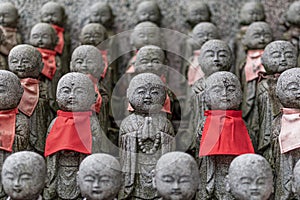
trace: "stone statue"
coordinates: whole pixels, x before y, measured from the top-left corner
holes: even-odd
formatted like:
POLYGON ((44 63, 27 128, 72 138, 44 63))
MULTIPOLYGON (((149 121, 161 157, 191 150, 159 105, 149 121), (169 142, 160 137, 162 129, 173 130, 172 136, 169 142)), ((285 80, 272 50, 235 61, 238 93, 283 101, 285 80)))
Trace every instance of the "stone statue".
POLYGON ((246 56, 240 66, 236 66, 236 74, 239 78, 241 82, 242 86, 243 94, 243 101, 242 105, 243 115, 244 120, 248 123, 254 116, 252 116, 256 93, 257 82, 259 77, 259 73, 265 72, 264 67, 261 62, 261 57, 264 51, 265 46, 272 41, 272 31, 269 25, 265 22, 253 22, 248 28, 246 32, 242 41, 246 50, 246 56))
POLYGON ((98 153, 97 154, 93 154, 85 158, 80 164, 77 179, 81 192, 81 194, 84 198, 84 200, 114 200, 118 193, 121 185, 121 167, 119 161, 111 155, 98 153))
POLYGON ((276 95, 280 102, 280 108, 281 112, 275 117, 274 117, 271 135, 270 138, 271 148, 272 152, 270 161, 274 169, 276 175, 275 184, 275 199, 281 199, 281 200, 294 198, 296 196, 293 192, 292 180, 293 174, 293 169, 296 163, 300 157, 300 149, 298 135, 297 131, 300 124, 300 120, 299 116, 300 110, 300 104, 298 100, 300 89, 299 83, 300 77, 300 68, 293 68, 287 70, 282 73, 278 79, 276 87, 276 95))
POLYGON ((72 72, 63 76, 58 83, 57 90, 57 100, 60 110, 57 111, 57 116, 51 123, 48 129, 48 133, 45 148, 45 154, 47 166, 48 181, 45 187, 43 195, 45 199, 76 199, 80 198, 80 190, 76 183, 76 174, 82 160, 89 154, 101 152, 109 152, 108 148, 110 144, 101 128, 96 116, 92 115, 91 107, 97 98, 93 83, 84 73, 72 72))
POLYGON ((90 78, 93 83, 96 94, 97 92, 97 97, 96 101, 92 106, 93 113, 97 116, 101 127, 104 132, 107 133, 108 116, 109 102, 109 97, 105 88, 104 89, 104 84, 100 83, 101 75, 105 67, 100 52, 96 47, 89 45, 81 45, 74 50, 72 54, 70 68, 72 72, 78 72, 86 74, 90 78))
POLYGON ((0 15, 2 18, 0 22, 0 28, 4 34, 4 39, 0 45, 0 53, 6 57, 6 59, 11 49, 15 46, 22 43, 22 39, 21 34, 18 29, 19 18, 18 9, 12 3, 8 2, 4 2, 0 3, 0 15))
POLYGON ((206 186, 201 190, 199 191, 197 199, 203 199, 207 195, 209 198, 222 200, 225 199, 234 199, 226 192, 225 181, 229 166, 234 157, 246 153, 254 153, 254 149, 246 126, 242 118, 242 112, 240 109, 240 105, 242 101, 242 93, 240 83, 238 79, 233 73, 224 71, 212 73, 205 81, 206 87, 204 91, 204 99, 207 106, 208 110, 205 110, 205 123, 200 125, 201 135, 199 153, 201 175, 206 178, 201 178, 201 181, 206 181, 201 184, 206 186), (206 189, 207 194, 203 193, 203 189, 206 189))
POLYGON ((293 170, 293 187, 294 193, 297 195, 297 199, 300 199, 300 173, 299 174, 300 170, 300 161, 298 160, 293 170))
POLYGON ((152 171, 155 167, 156 163, 160 156, 168 152, 172 151, 175 147, 174 131, 170 121, 166 117, 164 113, 160 112, 164 104, 166 96, 165 85, 159 76, 149 73, 144 73, 135 76, 131 81, 127 90, 127 96, 134 110, 134 112, 124 119, 121 124, 119 137, 120 157, 120 161, 124 178, 124 184, 123 184, 119 194, 119 199, 156 199, 159 197, 157 191, 153 188, 152 181, 152 171))
POLYGON ((49 99, 50 103, 51 111, 55 114, 58 108, 55 99, 56 89, 58 81, 63 74, 63 72, 61 60, 54 49, 57 43, 58 39, 55 30, 52 26, 46 23, 38 23, 31 29, 30 36, 30 44, 38 49, 42 56, 42 61, 43 59, 44 66, 42 70, 42 81, 46 83, 48 91, 49 99))
POLYGON ((42 57, 39 51, 31 45, 24 44, 15 46, 10 52, 8 57, 9 65, 9 70, 16 74, 20 80, 21 84, 24 89, 24 93, 18 106, 19 111, 23 114, 27 116, 29 121, 30 135, 29 142, 30 146, 30 150, 34 151, 42 155, 44 151, 47 129, 50 123, 54 116, 51 114, 49 106, 49 100, 47 91, 47 87, 44 82, 39 80, 41 72, 44 66, 42 61, 42 57))
POLYGON ((58 3, 51 1, 49 1, 42 6, 40 13, 40 18, 41 22, 45 23, 49 23, 55 30, 58 40, 54 49, 57 53, 61 59, 62 71, 63 74, 69 72, 70 53, 70 49, 71 41, 69 33, 65 28, 67 17, 64 7, 58 3))
POLYGON ((38 200, 42 200, 41 194, 44 188, 46 181, 46 166, 44 158, 40 155, 36 153, 28 151, 21 151, 8 156, 3 165, 1 174, 2 178, 2 182, 5 193, 9 196, 7 200, 18 200, 25 199, 38 200))
POLYGON ((188 154, 181 152, 170 152, 161 156, 161 157, 157 162, 154 173, 153 178, 153 182, 154 186, 158 191, 159 195, 162 196, 163 200, 173 199, 182 200, 192 200, 198 188, 199 182, 199 175, 198 166, 196 162, 193 157, 188 154))
POLYGON ((138 23, 144 22, 148 21, 154 23, 158 26, 160 26, 162 16, 161 15, 160 9, 158 5, 155 1, 145 0, 147 1, 143 1, 137 5, 136 12, 138 20, 138 23))
MULTIPOLYGON (((21 99, 23 93, 23 89, 20 82, 18 77, 13 73, 9 71, 5 70, 0 70, 0 107, 0 114, 1 112, 0 121, 0 170, 2 170, 3 163, 6 158, 12 153, 25 150, 28 148, 29 138, 29 125, 27 117, 23 113, 19 112, 17 107, 21 99)), ((0 199, 5 199, 6 195, 3 190, 2 184, 1 183, 0 192, 0 199)))
POLYGON ((240 66, 246 56, 245 53, 245 49, 242 41, 247 30, 249 25, 253 22, 261 21, 265 21, 265 13, 263 4, 259 1, 255 0, 251 0, 251 1, 245 3, 242 7, 240 11, 240 17, 239 15, 240 23, 240 29, 238 33, 236 35, 234 41, 233 51, 235 58, 235 67, 236 67, 240 66))
POLYGON ((274 190, 273 185, 273 177, 272 170, 270 165, 265 158, 257 154, 244 154, 235 158, 231 163, 229 168, 227 180, 228 182, 228 188, 236 200, 247 200, 251 199, 264 200, 268 200, 271 194, 274 190))
MULTIPOLYGON (((0 70, 6 70, 8 69, 7 56, 0 51, 0 70)), ((5 42, 5 36, 3 31, 0 27, 0 47, 1 45, 1 44, 5 42)))

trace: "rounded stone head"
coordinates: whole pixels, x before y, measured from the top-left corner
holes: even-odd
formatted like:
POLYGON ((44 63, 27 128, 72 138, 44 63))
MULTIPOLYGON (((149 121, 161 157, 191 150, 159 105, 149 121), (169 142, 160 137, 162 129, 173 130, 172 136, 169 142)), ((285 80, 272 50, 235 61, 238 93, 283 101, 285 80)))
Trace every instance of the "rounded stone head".
POLYGON ((98 154, 93 154, 87 157, 81 162, 77 176, 77 182, 80 188, 82 196, 89 200, 113 200, 118 193, 121 185, 121 168, 119 163, 117 159, 110 155, 101 153, 96 153, 98 154))
POLYGON ((300 68, 293 68, 287 70, 282 73, 278 79, 276 89, 276 94, 284 108, 295 108, 300 109, 300 68))
POLYGON ((153 45, 160 46, 161 48, 163 38, 162 37, 162 33, 161 35, 160 29, 157 25, 151 22, 142 22, 138 24, 137 24, 132 32, 130 40, 131 40, 131 44, 137 49, 139 49, 144 46, 147 45, 153 45))
POLYGON ((144 73, 148 72, 153 73, 159 76, 163 75, 165 71, 164 68, 165 58, 165 54, 163 50, 159 47, 152 45, 149 45, 142 47, 138 52, 136 57, 135 68, 136 73, 144 73))
POLYGON ((90 45, 97 46, 101 44, 101 42, 102 42, 108 38, 107 32, 104 26, 100 24, 96 23, 91 23, 84 26, 81 31, 80 34, 79 38, 82 45, 90 45))
POLYGON ((297 196, 299 200, 300 194, 300 161, 299 159, 294 167, 293 172, 293 191, 297 196))
POLYGON ((137 5, 136 13, 138 18, 138 23, 148 21, 152 22, 158 25, 159 27, 160 23, 161 17, 160 9, 156 2, 154 1, 143 1, 137 5))
POLYGON ((65 19, 66 19, 65 10, 63 6, 58 3, 51 1, 43 5, 41 9, 41 22, 52 24, 63 27, 65 19))
POLYGON ((147 114, 152 113, 159 113, 164 104, 166 97, 166 92, 165 85, 159 76, 156 75, 151 73, 143 73, 135 76, 130 82, 127 91, 127 97, 129 100, 129 102, 134 109, 136 113, 143 113, 147 114))
POLYGON ((92 82, 89 78, 89 77, 82 73, 75 72, 71 72, 66 74, 59 80, 57 87, 56 98, 56 100, 60 109, 64 111, 75 112, 79 112, 90 111, 90 109, 93 103, 95 103, 97 95, 94 89, 93 83, 92 82))
POLYGON ((254 0, 255 1, 251 1, 244 4, 240 11, 240 23, 243 25, 249 25, 253 22, 259 21, 263 21, 265 20, 265 16, 264 7, 262 3, 258 1, 254 0))
POLYGON ((179 152, 170 152, 161 156, 161 157, 157 162, 154 173, 153 182, 154 187, 155 187, 164 200, 192 200, 198 188, 199 182, 199 173, 197 164, 194 158, 187 153, 179 152))
POLYGON ((9 54, 8 59, 9 70, 16 74, 20 79, 25 78, 35 78, 37 79, 42 70, 44 65, 42 59, 42 57, 39 51, 34 47, 30 45, 25 44, 21 44, 16 46, 12 48, 9 54))
POLYGON ((55 29, 49 24, 47 23, 37 23, 31 30, 30 35, 30 39, 29 41, 31 45, 35 47, 47 49, 54 50, 55 47, 58 41, 58 37, 57 37, 55 29))
POLYGON ((24 91, 19 79, 15 74, 9 71, 5 70, 0 70, 0 100, 1 98, 0 105, 0 110, 7 110, 12 109, 17 107, 20 101, 24 91))
POLYGON ((114 16, 112 12, 112 10, 109 4, 103 2, 100 2, 93 4, 90 9, 89 23, 97 23, 101 24, 106 27, 111 26, 113 22, 114 16))
POLYGON ((208 41, 209 40, 215 39, 219 39, 219 32, 217 27, 213 24, 209 22, 202 22, 200 23, 199 23, 193 28, 192 33, 192 37, 195 42, 195 49, 200 49, 204 43, 208 41))
POLYGON ((238 110, 242 101, 242 92, 240 82, 236 75, 230 72, 223 71, 221 72, 216 72, 209 76, 205 81, 206 89, 205 87, 204 94, 205 102, 210 109, 215 110, 238 110))
POLYGON ((12 3, 8 2, 3 2, 5 3, 0 3, 0 25, 4 27, 16 28, 18 24, 19 18, 19 16, 17 8, 12 3))
POLYGON ((206 77, 217 71, 228 71, 231 67, 233 59, 232 58, 232 53, 228 44, 221 40, 210 40, 203 44, 203 45, 200 50, 200 54, 198 58, 198 61, 200 66, 206 77))
POLYGON ((40 155, 34 152, 26 151, 22 151, 20 152, 14 153, 7 157, 3 164, 1 176, 2 176, 2 182, 3 188, 6 194, 13 200, 27 200, 38 199, 38 197, 42 192, 44 188, 46 180, 46 166, 44 158, 40 155))
POLYGON ((237 157, 231 162, 227 178, 228 178, 228 182, 227 189, 231 191, 232 195, 238 200, 268 200, 270 195, 273 191, 273 177, 272 170, 269 164, 265 158, 257 154, 244 154, 237 157))
POLYGON ((264 52, 262 55, 261 60, 264 67, 267 73, 268 74, 272 74, 281 73, 286 70, 292 68, 297 67, 297 58, 298 54, 297 50, 290 42, 281 40, 277 40, 272 42, 265 47, 264 52))
POLYGON ((210 17, 211 15, 210 10, 207 4, 203 2, 197 1, 192 1, 187 4, 187 22, 193 27, 197 24, 201 22, 208 22, 210 21, 210 17))
POLYGON ((96 47, 89 45, 81 45, 74 50, 71 57, 70 70, 73 72, 78 72, 91 75, 98 79, 100 79, 100 77, 104 69, 104 65, 101 53, 100 52, 96 47))
POLYGON ((291 3, 286 13, 286 20, 291 24, 298 26, 300 26, 300 1, 296 1, 292 3, 291 3))
POLYGON ((243 43, 248 50, 251 49, 264 49, 268 43, 269 44, 272 40, 273 36, 271 28, 268 23, 264 22, 254 22, 248 27, 243 39, 243 43))

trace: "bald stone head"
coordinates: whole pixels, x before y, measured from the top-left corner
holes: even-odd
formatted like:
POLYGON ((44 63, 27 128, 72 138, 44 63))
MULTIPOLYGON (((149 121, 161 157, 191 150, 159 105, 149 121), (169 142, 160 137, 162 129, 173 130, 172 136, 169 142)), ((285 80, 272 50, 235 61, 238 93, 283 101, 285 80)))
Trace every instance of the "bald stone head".
POLYGON ((89 23, 82 28, 79 38, 82 45, 90 45, 97 46, 101 44, 102 42, 108 38, 107 32, 105 27, 102 25, 98 23, 89 23))
POLYGON ((297 50, 290 42, 281 40, 277 40, 277 41, 272 42, 265 47, 264 52, 261 58, 262 63, 265 69, 268 74, 272 74, 281 73, 286 70, 292 68, 297 67, 297 58, 298 54, 297 50))
POLYGON ((95 78, 100 79, 100 77, 104 69, 104 64, 101 53, 100 52, 96 47, 89 45, 81 45, 76 48, 73 52, 71 58, 70 70, 73 72, 78 72, 86 74, 90 74, 94 76, 95 78))
POLYGON ((112 26, 114 18, 114 16, 111 7, 108 3, 104 2, 98 2, 94 4, 93 4, 90 9, 89 23, 97 23, 101 24, 106 27, 112 26))
POLYGON ((35 47, 47 49, 54 50, 55 47, 58 41, 58 37, 57 37, 55 29, 49 24, 47 23, 38 23, 31 29, 30 36, 30 44, 35 47))
POLYGON ((154 187, 158 190, 158 193, 162 196, 164 200, 191 200, 194 196, 198 188, 199 182, 199 173, 197 164, 194 158, 187 153, 179 152, 170 152, 161 156, 161 157, 157 162, 154 173, 153 183, 154 187))
POLYGON ((17 27, 19 20, 19 16, 17 8, 12 3, 8 2, 2 2, 4 3, 0 3, 0 14, 1 18, 0 21, 0 25, 4 27, 14 28, 18 28, 17 27))
POLYGON ((46 180, 46 166, 44 158, 40 155, 34 152, 26 151, 22 151, 20 152, 14 153, 7 157, 3 164, 1 176, 2 176, 2 183, 5 193, 13 200, 21 200, 38 199, 38 197, 42 192, 44 188, 46 180))
POLYGON ((213 24, 209 22, 202 22, 200 23, 199 23, 193 28, 192 33, 192 37, 195 42, 195 49, 200 49, 204 43, 208 41, 209 40, 215 39, 219 39, 219 32, 217 27, 213 24))
POLYGON ((90 200, 113 200, 119 192, 121 184, 121 168, 120 164, 117 159, 110 155, 101 153, 100 153, 90 155, 83 160, 80 165, 77 177, 77 181, 79 185, 81 192, 82 196, 90 200))
POLYGON ((221 40, 210 40, 203 44, 203 45, 200 50, 200 54, 198 58, 199 66, 200 64, 201 68, 205 75, 207 77, 213 73, 219 71, 228 71, 231 67, 233 61, 232 57, 232 53, 228 44, 221 40))
POLYGON ((237 200, 247 200, 251 199, 268 200, 270 195, 273 191, 273 177, 272 170, 269 164, 265 158, 257 154, 244 154, 237 157, 231 162, 228 173, 228 183, 229 189, 233 195, 237 200))
POLYGON ((256 0, 254 0, 252 1, 246 2, 243 6, 240 11, 240 23, 243 25, 249 25, 253 22, 259 21, 263 21, 265 20, 265 16, 264 7, 262 3, 256 0))
POLYGON ((210 10, 207 4, 203 2, 199 1, 190 1, 187 5, 187 22, 193 27, 197 24, 201 22, 208 22, 210 21, 210 17, 211 15, 210 10))
POLYGON ((296 1, 292 3, 291 3, 286 13, 286 20, 291 24, 296 26, 300 26, 300 1, 296 1))
POLYGON ((159 26, 160 24, 161 16, 160 9, 158 5, 155 1, 151 1, 145 0, 147 1, 143 1, 137 5, 136 13, 138 18, 138 23, 148 21, 152 22, 159 26))
POLYGON ((93 103, 95 103, 97 95, 95 92, 93 83, 90 79, 89 77, 82 73, 74 72, 70 72, 61 77, 57 85, 56 100, 60 109, 64 111, 75 112, 79 112, 90 111, 90 109, 93 103))
POLYGON ((60 4, 56 2, 50 1, 43 5, 41 9, 41 22, 52 24, 62 27, 63 27, 66 16, 64 7, 60 4))
POLYGON ((38 77, 42 70, 44 65, 42 61, 42 57, 39 51, 34 47, 30 45, 25 44, 21 44, 16 46, 12 48, 9 54, 8 59, 9 70, 16 74, 19 78, 38 78, 38 77))

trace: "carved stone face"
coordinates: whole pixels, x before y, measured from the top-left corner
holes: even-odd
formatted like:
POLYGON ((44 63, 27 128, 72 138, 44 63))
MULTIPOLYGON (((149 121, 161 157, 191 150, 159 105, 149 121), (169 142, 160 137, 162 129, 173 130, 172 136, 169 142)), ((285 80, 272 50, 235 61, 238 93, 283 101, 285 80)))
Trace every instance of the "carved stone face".
POLYGON ((207 78, 205 84, 206 82, 205 95, 205 101, 209 108, 213 110, 235 110, 239 109, 240 104, 242 101, 242 93, 240 83, 237 77, 233 74, 229 72, 216 72, 207 78))
POLYGON ((232 54, 230 49, 228 45, 224 42, 220 40, 209 40, 202 46, 200 52, 201 52, 198 58, 198 61, 200 66, 206 77, 215 72, 220 71, 228 71, 230 68, 232 64, 232 54))
POLYGON ((155 187, 158 191, 158 193, 162 196, 164 200, 191 200, 193 197, 198 187, 198 180, 199 174, 196 162, 193 158, 186 154, 181 152, 172 152, 167 154, 169 155, 164 154, 158 162, 155 169, 155 173, 153 182, 155 187))
POLYGON ((253 22, 260 21, 264 21, 265 17, 263 5, 261 3, 255 2, 247 2, 249 3, 245 3, 243 7, 241 8, 240 15, 241 23, 245 25, 249 25, 253 22))
POLYGON ((94 154, 84 160, 80 167, 78 174, 78 181, 82 196, 90 200, 113 200, 118 193, 120 188, 121 182, 121 173, 120 165, 116 159, 111 156, 103 154, 94 154))
POLYGON ((155 113, 159 112, 164 104, 166 96, 166 93, 164 84, 158 76, 150 73, 144 73, 136 76, 132 79, 130 83, 127 91, 127 95, 130 103, 133 108, 134 108, 135 112, 148 114, 149 113, 155 113))
POLYGON ((0 70, 0 100, 1 98, 0 105, 0 110, 5 110, 12 109, 17 107, 20 101, 23 94, 23 89, 20 82, 18 77, 13 73, 9 71, 5 70, 0 70))
POLYGON ((132 34, 131 38, 133 45, 136 49, 140 49, 142 47, 146 45, 150 45, 161 46, 161 38, 160 29, 154 24, 150 22, 142 22, 136 26, 132 34))
POLYGON ((262 63, 264 66, 267 73, 270 74, 281 73, 286 70, 297 66, 297 50, 290 42, 284 41, 274 41, 267 45, 262 56, 262 63))
POLYGON ((217 27, 214 24, 206 22, 202 22, 198 24, 194 27, 194 28, 192 32, 192 37, 195 42, 196 40, 196 48, 199 49, 201 48, 203 44, 209 40, 213 39, 217 39, 219 38, 218 31, 217 27))
POLYGON ((91 13, 89 19, 90 23, 98 23, 103 25, 106 26, 108 25, 108 22, 110 22, 113 16, 112 15, 111 9, 109 5, 105 3, 99 2, 101 3, 97 3, 92 6, 90 11, 91 13))
POLYGON ((96 94, 94 90, 93 84, 89 78, 85 75, 81 73, 72 72, 65 75, 59 80, 57 88, 57 92, 56 94, 58 106, 59 106, 61 110, 65 111, 76 112, 85 111, 89 111, 91 106, 95 102, 96 98, 96 94))
POLYGON ((263 22, 253 22, 248 28, 245 34, 244 41, 243 41, 247 48, 250 49, 264 49, 266 45, 270 43, 272 40, 272 31, 270 27, 267 23, 263 22))
POLYGON ((33 78, 37 78, 39 75, 41 71, 43 66, 42 59, 41 55, 37 49, 30 45, 24 45, 18 45, 16 46, 10 51, 8 59, 9 70, 16 74, 19 78, 26 78, 30 77, 33 78))
POLYGON ((106 30, 101 24, 91 23, 92 24, 88 24, 82 28, 80 35, 80 40, 81 44, 86 45, 90 45, 97 46, 107 38, 106 34, 106 30))
POLYGON ((232 161, 229 170, 228 179, 231 192, 237 200, 265 200, 269 199, 269 197, 273 190, 273 184, 272 170, 268 162, 262 156, 254 154, 243 154, 232 161))
POLYGON ((16 28, 18 24, 19 14, 18 16, 18 11, 14 5, 10 3, 1 3, 0 6, 0 25, 4 27, 16 28))
POLYGON ((71 64, 70 68, 72 72, 78 72, 86 74, 90 74, 99 79, 100 79, 101 73, 103 72, 104 66, 101 54, 99 50, 95 47, 90 45, 82 45, 78 47, 73 51, 71 60, 71 64))
POLYGON ((3 166, 2 175, 2 182, 5 193, 13 199, 15 200, 30 199, 37 199, 37 198, 44 188, 46 176, 46 168, 44 159, 39 155, 33 152, 23 151, 12 155, 6 159, 3 166))
POLYGON ((143 1, 145 2, 141 2, 137 7, 137 10, 138 22, 143 22, 148 21, 152 22, 156 24, 159 24, 160 20, 160 11, 158 6, 155 2, 147 1, 143 1))
POLYGON ((44 23, 38 23, 31 29, 30 38, 30 44, 36 47, 40 48, 49 49, 53 50, 55 48, 57 41, 57 37, 55 31, 51 26, 51 25, 44 23))
POLYGON ((300 24, 300 2, 298 1, 293 2, 291 5, 290 5, 286 14, 287 21, 292 24, 295 25, 299 26, 300 24))
POLYGON ((64 23, 65 13, 64 9, 60 4, 53 2, 47 2, 41 9, 41 22, 57 25, 62 27, 64 23))
POLYGON ((165 61, 165 58, 164 53, 159 47, 150 45, 149 46, 145 46, 140 49, 137 55, 136 61, 135 64, 135 71, 138 73, 143 73, 148 72, 153 73, 159 76, 161 76, 163 73, 163 65, 165 61))
POLYGON ((187 8, 188 16, 188 22, 193 26, 201 22, 206 22, 210 21, 210 12, 208 7, 205 3, 201 2, 197 2, 195 1, 188 4, 188 10, 187 8))

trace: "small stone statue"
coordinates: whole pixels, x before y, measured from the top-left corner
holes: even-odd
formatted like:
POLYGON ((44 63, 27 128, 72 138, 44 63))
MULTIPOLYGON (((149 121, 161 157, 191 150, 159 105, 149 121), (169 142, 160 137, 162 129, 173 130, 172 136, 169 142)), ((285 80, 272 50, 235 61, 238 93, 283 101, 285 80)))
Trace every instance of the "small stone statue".
POLYGON ((114 200, 118 193, 121 185, 121 167, 119 161, 111 155, 96 153, 98 154, 93 154, 85 158, 80 164, 77 179, 81 192, 81 194, 84 198, 84 200, 114 200))
MULTIPOLYGON (((9 71, 5 70, 0 70, 0 107, 0 133, 0 170, 2 170, 3 163, 6 158, 12 153, 25 150, 28 148, 29 138, 29 132, 30 134, 28 119, 23 113, 19 112, 17 107, 20 101, 23 94, 23 89, 20 82, 18 77, 13 73, 9 71)), ((1 183, 0 192, 0 198, 3 199, 6 195, 4 192, 1 183)))
POLYGON ((64 7, 58 3, 51 1, 49 1, 42 6, 40 15, 41 22, 50 24, 55 30, 58 40, 54 48, 61 60, 62 69, 62 73, 64 74, 68 72, 69 72, 70 52, 70 45, 71 43, 69 33, 64 27, 65 26, 67 17, 65 11, 64 7))
POLYGON ((3 2, 1 3, 0 4, 0 17, 1 15, 2 19, 0 22, 0 28, 4 34, 4 39, 2 43, 0 45, 0 53, 7 57, 11 49, 15 46, 22 43, 22 39, 21 34, 18 30, 18 25, 19 19, 20 17, 18 13, 18 9, 12 3, 8 2, 3 2))
POLYGON ((293 170, 293 189, 295 194, 297 195, 297 199, 300 199, 300 161, 298 160, 293 170))
MULTIPOLYGON (((6 70, 8 69, 7 56, 0 51, 0 70, 6 70)), ((0 27, 0 47, 1 45, 1 44, 5 42, 5 36, 3 31, 0 27)))
POLYGON ((76 174, 82 160, 88 155, 92 153, 105 152, 110 152, 107 148, 110 144, 101 128, 97 119, 90 110, 97 97, 94 87, 93 82, 84 74, 76 72, 71 72, 63 76, 58 83, 57 92, 57 101, 60 108, 57 112, 57 116, 51 123, 48 129, 48 133, 45 148, 45 154, 47 166, 47 172, 49 180, 45 187, 43 195, 45 199, 76 199, 80 198, 80 192, 79 188, 76 184, 76 174))
POLYGON ((93 113, 96 114, 102 129, 106 134, 107 130, 109 102, 109 97, 104 86, 100 82, 101 75, 105 67, 100 52, 96 47, 89 45, 81 45, 74 50, 72 54, 70 68, 72 72, 78 72, 86 74, 90 78, 93 83, 96 94, 97 92, 97 97, 96 101, 92 106, 93 113))
POLYGON ((159 195, 162 196, 163 200, 173 199, 182 200, 192 200, 198 188, 199 182, 199 175, 198 166, 196 162, 193 157, 188 154, 181 152, 170 152, 161 156, 161 157, 157 162, 154 173, 153 180, 154 187, 158 190, 159 195))
POLYGON ((241 64, 236 69, 236 74, 239 78, 241 82, 242 86, 243 94, 243 104, 242 102, 243 117, 248 124, 251 119, 255 116, 251 116, 253 113, 253 109, 255 100, 257 83, 259 77, 259 73, 265 72, 264 67, 261 62, 261 57, 264 51, 265 46, 272 41, 272 31, 269 25, 265 22, 253 22, 248 28, 244 36, 243 43, 246 50, 246 56, 241 64))
POLYGON ((24 92, 21 100, 18 106, 19 111, 28 117, 29 121, 30 131, 30 137, 29 139, 30 149, 38 153, 43 154, 45 146, 45 144, 47 129, 50 123, 54 116, 52 116, 50 111, 49 104, 49 100, 46 86, 45 82, 39 81, 40 74, 44 66, 42 61, 42 57, 39 51, 31 45, 24 44, 22 45, 17 45, 10 51, 8 59, 9 63, 9 70, 16 74, 20 80, 21 84, 24 89, 24 92))
POLYGON ((51 109, 54 115, 58 108, 55 99, 56 89, 58 81, 63 74, 62 65, 60 58, 54 49, 57 43, 58 39, 55 31, 52 26, 46 23, 38 23, 31 29, 30 36, 30 44, 38 49, 42 56, 42 61, 43 59, 44 66, 42 70, 42 81, 46 83, 48 89, 48 93, 49 97, 51 109))
POLYGON ((158 26, 160 26, 162 16, 161 15, 160 9, 156 2, 154 1, 145 0, 147 1, 143 1, 137 5, 136 12, 138 20, 138 23, 144 22, 148 21, 154 23, 158 26))
MULTIPOLYGON (((205 112, 205 123, 200 125, 201 131, 200 145, 199 152, 199 156, 202 160, 200 167, 201 172, 206 178, 206 182, 202 183, 205 187, 209 198, 222 200, 225 199, 233 199, 226 191, 224 180, 228 172, 229 165, 235 156, 247 153, 254 153, 254 149, 245 124, 242 118, 242 112, 240 109, 240 105, 242 101, 242 93, 240 83, 238 79, 233 73, 224 71, 212 73, 205 81, 206 87, 204 91, 204 99, 208 108, 205 112), (206 166, 206 173, 203 174, 204 170, 206 166)), ((200 192, 199 197, 201 200, 201 197, 200 192)))
POLYGON ((3 165, 2 172, 2 182, 4 189, 5 193, 9 196, 6 200, 22 200, 20 199, 42 200, 41 194, 44 188, 46 181, 46 166, 44 158, 40 155, 36 153, 28 151, 21 151, 8 156, 3 165))
POLYGON ((149 73, 143 73, 135 76, 130 83, 127 92, 127 96, 134 110, 134 112, 124 119, 121 124, 119 137, 120 157, 120 161, 124 178, 124 184, 123 184, 119 194, 119 199, 156 199, 159 197, 157 191, 153 188, 152 181, 152 171, 155 167, 157 160, 164 154, 171 151, 175 148, 174 135, 174 131, 170 121, 166 117, 164 113, 160 112, 164 104, 166 96, 165 85, 159 76, 149 73))
POLYGON ((257 154, 244 154, 237 157, 231 162, 228 173, 228 188, 236 200, 247 200, 251 199, 264 200, 268 200, 271 194, 274 190, 273 185, 273 177, 272 170, 270 165, 265 158, 257 154))

